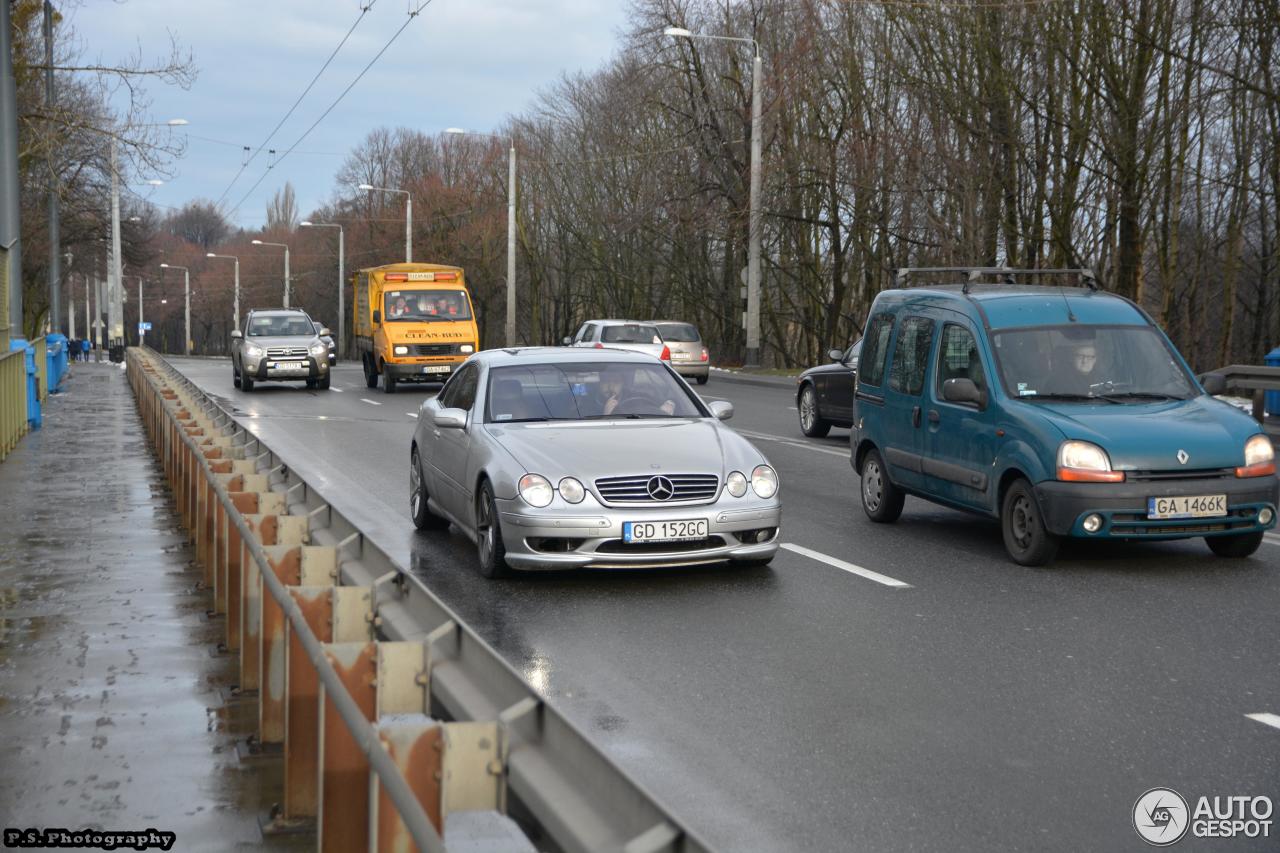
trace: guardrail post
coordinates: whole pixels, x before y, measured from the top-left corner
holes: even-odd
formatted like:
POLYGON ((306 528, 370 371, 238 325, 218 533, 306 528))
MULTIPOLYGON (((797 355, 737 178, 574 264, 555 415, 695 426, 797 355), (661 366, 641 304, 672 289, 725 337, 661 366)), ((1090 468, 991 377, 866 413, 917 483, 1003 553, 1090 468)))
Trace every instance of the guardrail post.
MULTIPOLYGON (((352 791, 367 791, 369 767, 367 760, 323 688, 320 695, 321 716, 321 786, 318 822, 318 849, 325 852, 356 850, 368 844, 370 807, 367 796, 350 796, 352 791)), ((325 646, 325 656, 352 698, 371 723, 376 715, 376 643, 360 643, 334 643, 325 646)))
MULTIPOLYGON (((412 789, 436 831, 442 835, 444 822, 441 807, 445 744, 444 727, 425 715, 408 715, 378 722, 377 726, 380 741, 412 789)), ((380 853, 406 853, 415 849, 404 823, 389 797, 382 791, 376 774, 371 772, 369 776, 370 800, 373 810, 371 818, 368 849, 380 853)))
MULTIPOLYGON (((279 601, 266 592, 264 583, 259 576, 260 621, 258 638, 260 683, 259 696, 259 742, 265 748, 282 746, 285 738, 285 719, 287 688, 286 633, 286 617, 279 601)), ((304 537, 306 519, 298 516, 267 515, 247 517, 260 519, 254 526, 264 545, 289 546, 301 545, 304 537)), ((302 548, 298 547, 265 548, 271 572, 286 586, 299 585, 302 548)))

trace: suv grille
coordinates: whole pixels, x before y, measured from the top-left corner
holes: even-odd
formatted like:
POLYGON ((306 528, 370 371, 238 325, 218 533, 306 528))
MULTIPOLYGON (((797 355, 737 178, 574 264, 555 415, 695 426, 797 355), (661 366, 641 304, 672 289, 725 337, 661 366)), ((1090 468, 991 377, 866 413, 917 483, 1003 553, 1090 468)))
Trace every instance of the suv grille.
POLYGON ((415 344, 409 346, 410 355, 419 356, 435 356, 455 354, 459 352, 460 344, 415 344))
POLYGON ((596 479, 595 487, 602 500, 608 503, 634 503, 649 504, 708 501, 715 497, 719 489, 720 476, 712 474, 662 474, 658 475, 639 475, 596 479), (661 498, 668 490, 671 496, 661 498))
POLYGON ((268 347, 267 352, 267 358, 306 358, 309 350, 305 347, 268 347))

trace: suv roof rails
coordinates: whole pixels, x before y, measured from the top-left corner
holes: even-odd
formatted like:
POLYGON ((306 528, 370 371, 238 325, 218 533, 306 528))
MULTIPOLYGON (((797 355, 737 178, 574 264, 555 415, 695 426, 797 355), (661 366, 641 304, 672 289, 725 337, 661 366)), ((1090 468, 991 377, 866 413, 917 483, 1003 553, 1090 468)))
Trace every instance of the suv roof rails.
POLYGON ((1076 286, 1083 286, 1094 292, 1099 290, 1098 280, 1091 268, 1021 269, 998 267, 908 267, 895 270, 894 287, 910 287, 908 280, 912 275, 935 275, 951 273, 961 273, 966 277, 961 291, 967 295, 972 285, 980 283, 983 277, 999 276, 1003 279, 1001 283, 1014 284, 1017 276, 1066 275, 1075 275, 1080 283, 1076 286))

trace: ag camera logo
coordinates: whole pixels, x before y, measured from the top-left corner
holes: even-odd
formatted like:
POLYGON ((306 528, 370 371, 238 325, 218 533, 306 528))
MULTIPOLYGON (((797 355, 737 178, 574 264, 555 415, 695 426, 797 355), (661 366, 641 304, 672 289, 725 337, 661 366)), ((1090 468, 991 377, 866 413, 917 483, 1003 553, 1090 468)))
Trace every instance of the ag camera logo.
POLYGON ((1186 834, 1189 825, 1188 802, 1178 793, 1171 789, 1158 787, 1147 791, 1139 797, 1135 803, 1132 816, 1134 828, 1143 840, 1155 846, 1166 846, 1174 844, 1186 834))

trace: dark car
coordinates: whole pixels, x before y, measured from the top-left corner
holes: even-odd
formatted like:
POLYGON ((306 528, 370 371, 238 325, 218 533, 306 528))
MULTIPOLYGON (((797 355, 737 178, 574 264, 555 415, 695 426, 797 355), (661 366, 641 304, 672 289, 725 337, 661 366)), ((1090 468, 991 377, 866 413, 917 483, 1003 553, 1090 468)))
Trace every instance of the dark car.
POLYGON ((853 423, 854 384, 862 341, 858 340, 845 350, 833 349, 829 351, 831 363, 811 368, 803 372, 797 379, 796 403, 802 432, 808 437, 824 437, 832 426, 847 428, 853 423))
POLYGON ((313 320, 313 326, 317 334, 320 338, 328 347, 328 362, 330 366, 334 366, 337 360, 336 353, 336 345, 331 334, 326 333, 330 331, 321 323, 313 320))

